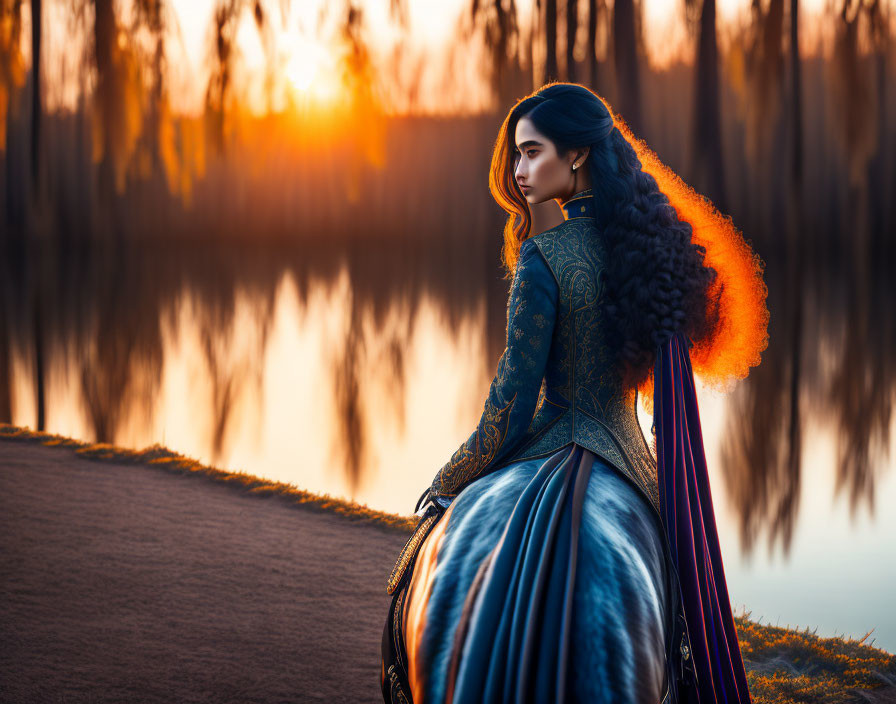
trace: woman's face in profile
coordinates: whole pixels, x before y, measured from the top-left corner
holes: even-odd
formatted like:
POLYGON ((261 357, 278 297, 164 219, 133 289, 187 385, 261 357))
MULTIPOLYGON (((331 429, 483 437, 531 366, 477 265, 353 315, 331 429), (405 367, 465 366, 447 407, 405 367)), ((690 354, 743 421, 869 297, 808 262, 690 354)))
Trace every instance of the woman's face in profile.
POLYGON ((519 118, 515 132, 516 151, 514 157, 514 173, 516 181, 529 204, 541 203, 554 198, 566 199, 571 196, 574 183, 572 163, 577 153, 572 149, 563 157, 559 156, 554 143, 548 138, 539 132, 527 117, 519 118))

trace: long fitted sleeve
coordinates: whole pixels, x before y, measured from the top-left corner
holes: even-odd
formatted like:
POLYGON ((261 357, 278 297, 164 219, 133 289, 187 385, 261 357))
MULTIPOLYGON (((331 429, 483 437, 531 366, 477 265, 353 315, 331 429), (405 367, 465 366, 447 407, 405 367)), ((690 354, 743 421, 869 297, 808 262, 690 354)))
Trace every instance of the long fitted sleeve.
POLYGON ((533 417, 547 362, 557 311, 559 289, 555 278, 535 243, 528 239, 521 244, 517 268, 511 286, 508 300, 506 346, 499 361, 477 427, 435 476, 429 491, 434 498, 451 499, 472 481, 497 467, 500 460, 513 450, 527 429, 533 417))

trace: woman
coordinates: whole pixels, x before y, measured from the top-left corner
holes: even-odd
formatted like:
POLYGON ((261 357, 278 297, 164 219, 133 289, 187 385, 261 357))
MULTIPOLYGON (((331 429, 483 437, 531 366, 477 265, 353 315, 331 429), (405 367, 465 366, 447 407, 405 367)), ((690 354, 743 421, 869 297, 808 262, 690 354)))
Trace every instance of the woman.
POLYGON ((394 595, 383 637, 382 688, 385 702, 750 702, 728 598, 708 486, 691 365, 712 383, 745 376, 767 344, 765 294, 760 262, 730 223, 661 164, 596 94, 578 84, 552 83, 515 104, 504 121, 493 154, 490 176, 491 193, 510 215, 504 234, 504 262, 513 275, 508 304, 507 339, 476 430, 440 470, 417 504, 421 520, 394 567, 387 590, 394 595), (529 206, 552 199, 562 205, 563 223, 532 236, 529 206), (636 406, 639 389, 654 399, 655 452, 651 452, 638 425, 636 406))

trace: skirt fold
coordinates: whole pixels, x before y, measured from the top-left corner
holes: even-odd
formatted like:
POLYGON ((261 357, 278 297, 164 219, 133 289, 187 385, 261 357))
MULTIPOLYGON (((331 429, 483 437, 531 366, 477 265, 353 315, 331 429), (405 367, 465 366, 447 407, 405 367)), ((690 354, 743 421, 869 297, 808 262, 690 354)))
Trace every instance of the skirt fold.
POLYGON ((507 465, 467 486, 451 503, 426 614, 422 670, 429 676, 424 687, 426 704, 480 702, 518 704, 533 702, 660 702, 665 683, 666 573, 658 522, 646 498, 614 468, 585 448, 573 443, 547 457, 507 465))

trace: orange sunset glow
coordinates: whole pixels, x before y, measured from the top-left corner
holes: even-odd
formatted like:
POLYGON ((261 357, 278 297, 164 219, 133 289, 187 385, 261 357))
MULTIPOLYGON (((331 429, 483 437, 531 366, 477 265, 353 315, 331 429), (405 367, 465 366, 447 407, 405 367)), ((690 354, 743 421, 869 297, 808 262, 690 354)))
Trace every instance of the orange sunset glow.
MULTIPOLYGON (((466 0, 427 0, 406 3, 406 22, 391 13, 388 1, 355 3, 358 10, 357 37, 369 51, 371 63, 380 69, 373 87, 387 112, 476 110, 486 107, 490 100, 476 84, 483 81, 480 50, 468 46, 470 38, 463 22, 469 7, 466 0), (464 90, 464 107, 453 91, 464 90)), ((345 5, 317 2, 261 3, 263 25, 247 2, 227 30, 233 42, 233 77, 238 95, 255 115, 294 107, 331 106, 347 98, 342 69, 346 52, 345 5)), ((199 113, 215 60, 215 0, 192 0, 161 5, 166 42, 169 95, 174 112, 199 113)), ((44 62, 47 107, 74 106, 83 78, 79 76, 79 55, 89 50, 84 27, 80 27, 71 5, 50 2, 45 13, 46 55, 44 62)), ((693 52, 680 3, 663 0, 645 0, 643 4, 645 50, 650 63, 659 69, 676 61, 691 61, 693 52)), ((722 0, 717 3, 719 37, 723 50, 732 32, 749 20, 749 4, 740 0, 722 0)), ((801 2, 804 54, 820 50, 827 39, 816 20, 824 8, 824 0, 801 2)), ((30 63, 29 28, 30 16, 23 10, 20 52, 25 63, 30 63)), ((532 30, 533 7, 524 1, 519 7, 520 32, 532 30)), ((120 2, 122 24, 133 18, 132 2, 120 2)), ((136 45, 147 38, 122 34, 118 43, 136 45)), ((584 30, 580 25, 576 53, 583 54, 584 30)))
MULTIPOLYGON (((146 178, 152 161, 160 162, 170 192, 191 204, 196 181, 204 177, 213 154, 242 149, 251 174, 263 173, 270 154, 321 154, 344 148, 352 154, 341 177, 350 200, 356 200, 363 168, 384 165, 387 116, 489 113, 531 90, 545 60, 541 46, 533 37, 541 28, 532 3, 521 3, 504 60, 491 53, 487 15, 473 22, 467 0, 387 3, 267 2, 196 0, 156 4, 152 12, 133 2, 96 5, 110 8, 100 19, 113 35, 104 64, 93 65, 98 49, 91 14, 76 3, 50 3, 45 8, 42 74, 46 111, 73 110, 87 98, 93 132, 91 151, 95 164, 105 163, 115 190, 121 194, 128 178, 146 178), (488 65, 499 67, 511 57, 518 67, 496 90, 488 65), (149 107, 155 95, 159 99, 155 115, 149 107)), ((677 63, 693 61, 694 39, 681 6, 664 0, 646 0, 643 4, 643 52, 652 71, 660 72, 677 63)), ((718 3, 717 30, 723 70, 744 102, 744 39, 750 11, 747 2, 723 0, 718 3)), ((4 15, 2 60, 7 78, 0 86, 0 113, 8 109, 10 96, 23 89, 30 58, 30 15, 25 8, 18 17, 4 15)), ((828 24, 816 21, 823 11, 822 0, 801 3, 802 53, 821 51, 830 40, 828 24)), ((609 61, 610 24, 600 21, 594 51, 598 62, 609 61)), ((586 29, 580 18, 573 55, 578 62, 587 60, 586 29)), ((563 55, 565 34, 558 31, 557 53, 563 55)))

